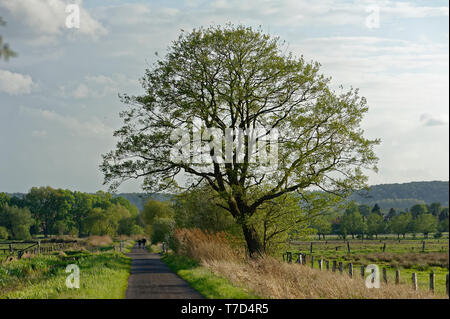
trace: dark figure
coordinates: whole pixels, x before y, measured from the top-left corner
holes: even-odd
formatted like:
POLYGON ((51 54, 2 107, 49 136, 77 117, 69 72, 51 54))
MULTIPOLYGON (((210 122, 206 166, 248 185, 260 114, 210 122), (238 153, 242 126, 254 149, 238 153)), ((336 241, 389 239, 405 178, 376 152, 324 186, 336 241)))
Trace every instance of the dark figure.
POLYGON ((146 242, 147 241, 144 237, 141 241, 143 246, 143 248, 145 248, 146 242))
POLYGON ((142 247, 141 246, 141 242, 143 241, 139 240, 137 241, 138 245, 138 248, 142 247))

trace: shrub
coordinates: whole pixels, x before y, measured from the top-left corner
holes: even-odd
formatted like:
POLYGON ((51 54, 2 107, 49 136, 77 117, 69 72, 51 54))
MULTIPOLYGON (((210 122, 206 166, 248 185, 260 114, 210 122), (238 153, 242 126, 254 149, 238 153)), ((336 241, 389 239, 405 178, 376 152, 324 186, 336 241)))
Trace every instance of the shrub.
POLYGON ((9 234, 8 233, 7 229, 5 227, 1 226, 0 227, 0 238, 1 240, 5 240, 8 239, 9 234))

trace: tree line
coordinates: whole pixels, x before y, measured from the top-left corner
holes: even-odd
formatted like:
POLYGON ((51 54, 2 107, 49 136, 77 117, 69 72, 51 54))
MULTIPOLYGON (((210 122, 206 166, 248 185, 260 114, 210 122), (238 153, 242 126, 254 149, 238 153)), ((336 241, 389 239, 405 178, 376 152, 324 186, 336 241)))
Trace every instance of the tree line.
POLYGON ((338 235, 345 239, 349 236, 361 238, 371 238, 380 234, 396 234, 399 239, 402 235, 404 239, 407 233, 423 233, 427 239, 429 233, 435 233, 435 237, 441 237, 443 232, 449 232, 449 207, 443 207, 439 202, 428 204, 417 204, 403 211, 397 212, 395 208, 391 208, 387 211, 383 211, 378 204, 371 206, 363 204, 361 205, 352 202, 344 211, 329 211, 316 218, 311 225, 317 232, 319 239, 329 234, 333 234, 338 235))
POLYGON ((34 235, 43 234, 46 238, 50 235, 71 235, 81 237, 91 235, 131 235, 144 233, 144 224, 139 215, 139 210, 127 200, 121 197, 114 197, 109 193, 101 191, 92 194, 48 187, 34 187, 22 197, 11 197, 5 193, 0 193, 0 239, 15 239, 22 240, 29 239, 34 235))

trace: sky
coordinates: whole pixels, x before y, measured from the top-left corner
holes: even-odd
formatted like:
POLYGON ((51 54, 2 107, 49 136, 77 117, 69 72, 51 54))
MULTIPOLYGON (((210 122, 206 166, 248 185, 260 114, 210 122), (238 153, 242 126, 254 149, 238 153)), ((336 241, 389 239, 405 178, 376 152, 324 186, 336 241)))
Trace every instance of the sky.
MULTIPOLYGON (((118 93, 143 94, 139 80, 157 58, 163 56, 169 44, 179 36, 181 28, 186 32, 198 27, 231 23, 259 27, 269 34, 286 40, 292 53, 321 63, 323 75, 332 76, 332 85, 359 88, 360 94, 367 99, 369 111, 362 123, 366 138, 381 138, 382 142, 375 150, 380 159, 378 173, 369 172, 369 185, 416 181, 449 180, 449 1, 349 1, 327 0, 317 1, 295 0, 262 1, 250 0, 185 1, 51 0, 0 0, 0 15, 8 24, 0 27, 0 35, 19 56, 8 61, 0 60, 0 192, 26 192, 33 186, 48 186, 91 192, 106 190, 100 170, 101 155, 113 149, 117 140, 111 134, 122 125, 118 113, 125 108, 118 98, 118 93), (80 9, 79 28, 67 28, 66 21, 74 11, 65 11, 69 4, 77 4, 80 9)), ((119 192, 140 192, 140 181, 132 181, 120 186, 119 192)))

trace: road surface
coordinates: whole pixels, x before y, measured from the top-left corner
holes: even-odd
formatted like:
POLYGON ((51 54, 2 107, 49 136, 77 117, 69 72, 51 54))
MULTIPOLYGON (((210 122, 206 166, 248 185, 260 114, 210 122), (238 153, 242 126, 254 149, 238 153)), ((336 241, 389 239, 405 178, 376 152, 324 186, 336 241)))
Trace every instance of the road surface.
POLYGON ((154 253, 149 253, 146 249, 138 248, 136 244, 132 249, 128 256, 132 258, 131 269, 131 273, 128 280, 128 287, 126 293, 126 299, 200 299, 204 298, 201 294, 196 291, 185 281, 169 269, 165 263, 161 259, 161 255, 154 253))

